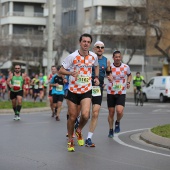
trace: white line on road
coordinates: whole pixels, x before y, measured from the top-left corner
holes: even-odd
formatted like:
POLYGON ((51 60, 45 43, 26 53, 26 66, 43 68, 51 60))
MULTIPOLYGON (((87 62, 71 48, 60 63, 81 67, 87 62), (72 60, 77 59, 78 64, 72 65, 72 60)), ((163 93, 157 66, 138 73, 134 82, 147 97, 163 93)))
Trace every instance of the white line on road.
POLYGON ((170 157, 170 155, 166 154, 163 154, 161 153, 148 150, 133 146, 125 143, 121 140, 119 138, 120 135, 132 132, 135 132, 148 129, 149 128, 144 128, 146 129, 139 129, 128 131, 122 132, 118 134, 115 134, 113 140, 114 140, 120 144, 131 148, 143 151, 155 154, 164 156, 169 157, 170 157))

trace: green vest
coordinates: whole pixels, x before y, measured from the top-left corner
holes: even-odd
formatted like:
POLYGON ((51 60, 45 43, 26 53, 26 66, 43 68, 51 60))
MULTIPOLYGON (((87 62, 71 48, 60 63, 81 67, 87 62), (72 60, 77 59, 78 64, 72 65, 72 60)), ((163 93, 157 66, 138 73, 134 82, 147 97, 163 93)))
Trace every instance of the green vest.
POLYGON ((13 88, 11 88, 11 91, 16 92, 22 90, 23 85, 24 81, 24 80, 22 76, 15 76, 15 74, 12 78, 11 83, 13 86, 13 88))

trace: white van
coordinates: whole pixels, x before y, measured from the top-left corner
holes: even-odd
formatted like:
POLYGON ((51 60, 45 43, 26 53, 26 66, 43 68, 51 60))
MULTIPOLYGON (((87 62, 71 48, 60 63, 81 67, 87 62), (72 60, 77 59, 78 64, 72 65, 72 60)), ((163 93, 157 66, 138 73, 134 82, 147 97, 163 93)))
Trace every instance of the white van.
POLYGON ((156 77, 152 77, 149 82, 146 86, 142 88, 143 92, 144 101, 147 101, 149 99, 159 99, 161 103, 162 102, 164 102, 168 99, 166 98, 170 98, 170 76, 158 76, 156 77))

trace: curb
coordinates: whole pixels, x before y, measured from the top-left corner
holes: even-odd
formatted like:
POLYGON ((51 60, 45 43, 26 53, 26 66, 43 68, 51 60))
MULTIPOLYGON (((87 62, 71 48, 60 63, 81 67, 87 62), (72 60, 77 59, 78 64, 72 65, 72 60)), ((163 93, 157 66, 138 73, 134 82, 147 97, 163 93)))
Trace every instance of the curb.
POLYGON ((151 132, 150 128, 149 130, 145 131, 141 133, 140 138, 141 139, 146 142, 148 143, 156 146, 165 148, 170 149, 170 139, 168 138, 162 137, 155 134, 151 132))
MULTIPOLYGON (((51 111, 50 107, 43 107, 41 108, 25 108, 21 109, 21 113, 28 113, 33 112, 31 113, 36 112, 47 111, 51 111)), ((12 108, 10 109, 0 109, 0 114, 14 114, 14 112, 12 108)))

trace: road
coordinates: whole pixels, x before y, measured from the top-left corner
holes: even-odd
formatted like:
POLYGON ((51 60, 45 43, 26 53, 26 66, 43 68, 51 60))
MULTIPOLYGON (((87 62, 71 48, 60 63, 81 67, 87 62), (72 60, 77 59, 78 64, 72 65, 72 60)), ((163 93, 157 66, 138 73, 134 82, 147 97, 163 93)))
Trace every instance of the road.
MULTIPOLYGON (((163 104, 156 102, 145 103, 144 107, 136 106, 131 102, 126 102, 126 105, 123 118, 121 122, 121 132, 112 139, 108 138, 108 130, 107 115, 108 113, 106 101, 103 101, 97 128, 93 137, 93 141, 97 146, 94 148, 81 147, 76 144, 76 138, 75 141, 75 152, 71 153, 67 152, 67 138, 65 137, 66 131, 66 113, 67 109, 64 101, 64 107, 61 113, 61 122, 56 122, 54 118, 51 118, 51 112, 47 112, 29 113, 21 115, 21 121, 12 121, 13 115, 8 114, 4 115, 0 115, 0 170, 78 170, 76 169, 85 170, 161 170, 169 170, 170 166, 170 150, 159 148, 145 143, 139 139, 139 133, 151 127, 163 124, 170 123, 170 106, 168 102, 163 104)), ((88 128, 88 124, 83 130, 84 137, 87 137, 88 128)))

